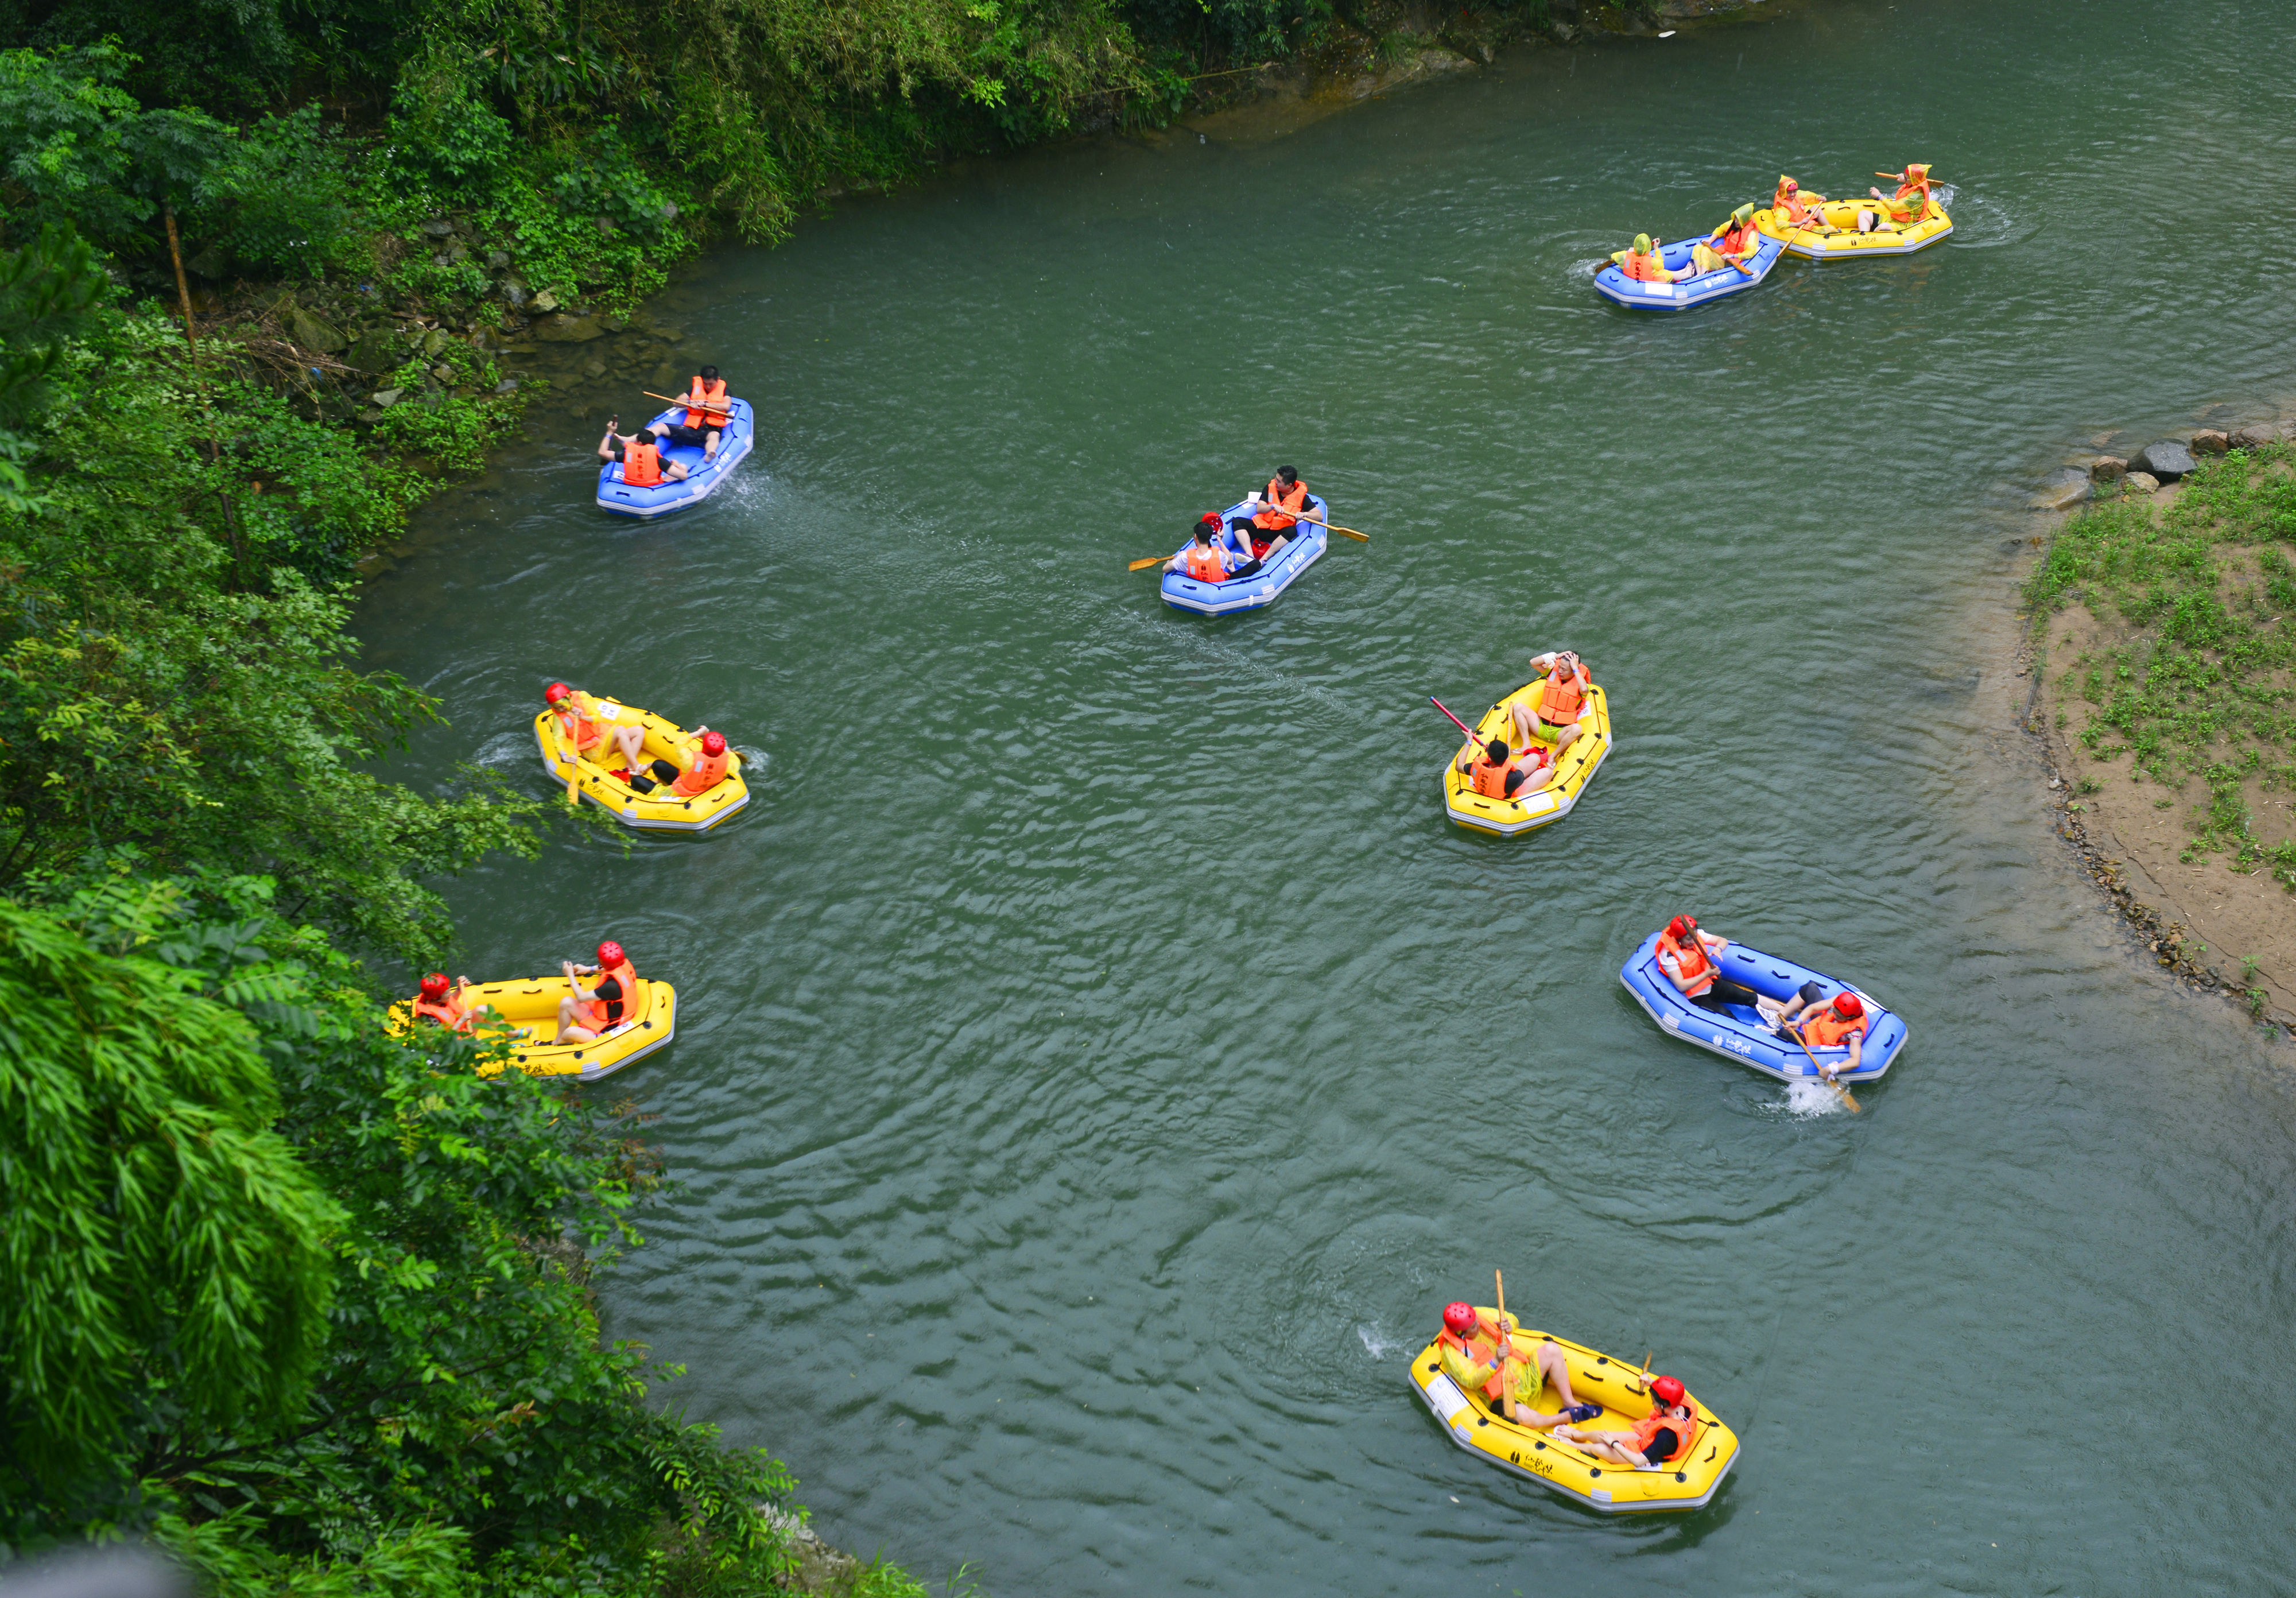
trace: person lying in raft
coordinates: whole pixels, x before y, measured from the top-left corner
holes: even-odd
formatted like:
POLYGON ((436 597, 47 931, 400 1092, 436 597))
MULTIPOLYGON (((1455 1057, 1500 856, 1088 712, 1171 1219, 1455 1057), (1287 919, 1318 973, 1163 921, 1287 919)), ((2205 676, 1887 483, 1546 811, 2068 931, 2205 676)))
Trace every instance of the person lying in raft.
POLYGON ((1800 1043, 1812 1051, 1846 1046, 1849 1053, 1845 1061, 1816 1061, 1819 1075, 1831 1083, 1841 1071, 1856 1071, 1859 1065, 1862 1040, 1872 1022, 1857 996, 1846 991, 1835 995, 1829 1003, 1808 996, 1812 984, 1805 984, 1801 1001, 1781 1016, 1776 1030, 1778 1037, 1800 1043))
POLYGON ((458 977, 451 982, 442 971, 424 975, 411 1007, 416 1020, 427 1020, 455 1032, 471 1033, 478 1014, 463 996, 472 983, 467 976, 458 977))
POLYGON ((1679 272, 1672 271, 1665 266, 1658 248, 1647 234, 1638 234, 1629 250, 1613 253, 1610 258, 1629 280, 1670 283, 1696 275, 1694 268, 1686 268, 1679 272))
POLYGON ((1754 989, 1720 978, 1716 960, 1730 945, 1726 938, 1702 930, 1693 917, 1677 914, 1660 935, 1654 956, 1661 971, 1691 1004, 1719 1014, 1726 1004, 1737 1004, 1759 1010, 1762 996, 1754 989))
POLYGON ((619 942, 608 940, 598 945, 595 965, 578 966, 569 962, 561 964, 573 994, 559 1002, 558 1029, 554 1044, 592 1042, 622 1022, 636 1004, 637 975, 619 942), (581 979, 587 975, 598 979, 586 989, 581 979))
POLYGON ((1454 768, 1467 777, 1470 785, 1479 795, 1499 799, 1521 799, 1546 787, 1554 775, 1553 755, 1545 746, 1532 742, 1520 756, 1513 754, 1505 738, 1494 736, 1483 746, 1470 742, 1462 747, 1454 768))
MULTIPOLYGON (((602 756, 609 738, 595 699, 559 681, 545 688, 545 701, 556 714, 561 753, 568 747, 603 764, 602 756)), ((644 727, 635 725, 616 725, 611 730, 611 742, 621 752, 625 767, 634 772, 639 768, 644 740, 644 727)))
POLYGON ((1534 742, 1550 747, 1557 759, 1578 735, 1591 680, 1582 660, 1572 651, 1560 651, 1532 657, 1529 663, 1536 674, 1547 678, 1534 707, 1518 700, 1511 708, 1519 742, 1527 745, 1534 742))
POLYGON ((1705 240, 1693 245, 1693 269, 1695 274, 1734 269, 1734 263, 1742 264, 1751 261, 1759 245, 1760 235, 1751 221, 1756 206, 1749 201, 1734 211, 1729 219, 1705 240))
POLYGON ((1176 571, 1193 580, 1212 584, 1225 582, 1231 574, 1229 555, 1213 541, 1221 529, 1217 513, 1208 513, 1200 519, 1192 532, 1193 542, 1162 567, 1166 573, 1176 571))
POLYGON ((731 762, 724 735, 705 727, 698 728, 686 742, 682 752, 683 764, 656 758, 647 769, 652 775, 641 774, 633 765, 629 785, 639 793, 652 792, 660 783, 668 783, 672 795, 685 799, 701 796, 726 778, 731 762))
POLYGON ((1600 1405, 1578 1403, 1571 1392, 1567 1361, 1561 1348, 1549 1340, 1528 1354, 1518 1349, 1512 1359, 1503 1358, 1499 1340, 1503 1334, 1511 1338, 1517 1327, 1512 1316, 1505 1317, 1503 1325, 1483 1319, 1472 1305, 1456 1301, 1444 1309, 1445 1330, 1439 1339, 1442 1368, 1462 1391, 1480 1391, 1493 1406, 1519 1426, 1543 1430, 1566 1422, 1590 1420, 1602 1414, 1600 1405), (1548 1414, 1534 1407, 1543 1385, 1551 1382, 1565 1407, 1559 1413, 1548 1414))
POLYGON ((1825 204, 1825 197, 1820 194, 1802 193, 1797 181, 1789 176, 1781 175, 1772 204, 1772 209, 1784 224, 1796 228, 1824 228, 1826 225, 1823 213, 1811 208, 1825 204))
POLYGON ((622 482, 632 487, 653 487, 666 481, 682 481, 688 474, 685 465, 673 460, 665 463, 660 455, 661 434, 651 430, 626 437, 618 433, 618 417, 611 417, 596 453, 602 460, 619 460, 622 465, 622 482))
POLYGON ((1650 1392, 1657 1403, 1651 1414, 1627 1431, 1584 1431, 1570 1424, 1554 1427, 1554 1435, 1609 1462, 1640 1470, 1654 1470, 1669 1460, 1687 1463, 1702 1429, 1693 1407, 1685 1403, 1685 1390, 1678 1380, 1662 1374, 1651 1380, 1650 1392))
POLYGON ((1298 515, 1305 510, 1308 489, 1292 466, 1279 466, 1264 490, 1250 494, 1247 503, 1257 508, 1248 516, 1239 516, 1229 521, 1228 531, 1235 537, 1239 549, 1249 552, 1250 568, 1231 573, 1237 577, 1248 576, 1290 542, 1298 515))

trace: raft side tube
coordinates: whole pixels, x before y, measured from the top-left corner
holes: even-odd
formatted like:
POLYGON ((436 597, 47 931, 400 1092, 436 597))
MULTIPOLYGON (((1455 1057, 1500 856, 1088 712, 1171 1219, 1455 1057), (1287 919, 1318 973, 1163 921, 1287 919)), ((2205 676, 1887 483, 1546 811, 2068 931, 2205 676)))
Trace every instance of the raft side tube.
MULTIPOLYGON (((1684 997, 1657 965, 1658 933, 1653 933, 1640 945, 1620 971, 1620 980, 1654 1021, 1667 1033, 1784 1081, 1815 1079, 1819 1072, 1798 1044, 1781 1038, 1742 1006, 1730 1006, 1722 1013, 1707 1011, 1684 997)), ((1862 1045, 1859 1069, 1838 1072, 1836 1080, 1848 1083, 1874 1081, 1882 1076, 1901 1053, 1910 1033, 1905 1019, 1853 984, 1733 941, 1716 962, 1719 976, 1775 999, 1791 999, 1806 982, 1817 981, 1829 996, 1846 990, 1856 994, 1874 1019, 1862 1045)), ((1811 1051, 1818 1060, 1847 1060, 1844 1047, 1811 1051)))

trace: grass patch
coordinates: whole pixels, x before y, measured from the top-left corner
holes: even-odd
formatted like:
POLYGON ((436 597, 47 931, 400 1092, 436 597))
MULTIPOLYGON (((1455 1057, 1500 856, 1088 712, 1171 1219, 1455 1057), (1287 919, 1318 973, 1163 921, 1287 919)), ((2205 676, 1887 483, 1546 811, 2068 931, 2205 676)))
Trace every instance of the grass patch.
POLYGON ((2296 790, 2296 456, 2285 444, 2219 457, 2194 474, 2164 513, 2142 498, 2101 503, 2068 521, 2028 581, 2027 598, 2042 624, 2070 604, 2086 605, 2106 636, 2064 664, 2055 678, 2065 705, 2083 721, 2072 736, 2099 761, 2131 756, 2132 775, 2188 793, 2196 782, 2206 796, 2191 806, 2192 836, 2180 858, 2227 851, 2242 870, 2267 861, 2279 880, 2296 889, 2296 843, 2267 846, 2254 836, 2251 792, 2296 790))

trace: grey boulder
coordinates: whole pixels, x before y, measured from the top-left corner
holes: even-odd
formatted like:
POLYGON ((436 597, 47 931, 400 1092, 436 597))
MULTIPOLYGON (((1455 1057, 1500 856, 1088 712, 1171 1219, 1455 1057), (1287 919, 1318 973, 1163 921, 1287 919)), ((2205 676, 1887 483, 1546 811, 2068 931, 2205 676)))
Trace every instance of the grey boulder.
POLYGON ((291 331, 296 343, 308 349, 328 353, 340 351, 348 348, 348 340, 340 332, 326 322, 299 307, 291 308, 288 318, 291 331))
POLYGON ((2131 471, 2145 472, 2161 481, 2173 481, 2194 471, 2196 464, 2190 450, 2180 440, 2166 439, 2149 445, 2129 458, 2131 471))
POLYGON ((2230 436, 2230 447, 2240 449, 2253 449, 2276 441, 2280 435, 2280 430, 2269 424, 2256 424, 2241 428, 2230 436))
POLYGON ((2051 472, 2036 497, 2036 504, 2040 509, 2061 510, 2090 498, 2092 491, 2089 474, 2080 467, 2066 466, 2051 472))

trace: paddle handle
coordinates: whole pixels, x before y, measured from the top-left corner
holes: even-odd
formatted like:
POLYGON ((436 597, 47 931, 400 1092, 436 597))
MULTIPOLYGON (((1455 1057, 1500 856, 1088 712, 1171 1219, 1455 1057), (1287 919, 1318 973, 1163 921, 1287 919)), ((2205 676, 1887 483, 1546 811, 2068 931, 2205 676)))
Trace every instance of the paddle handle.
POLYGON ((1435 707, 1458 727, 1470 742, 1477 742, 1475 732, 1444 706, 1439 700, 1431 694, 1430 701, 1435 707))

